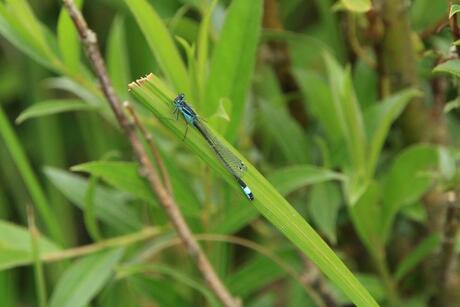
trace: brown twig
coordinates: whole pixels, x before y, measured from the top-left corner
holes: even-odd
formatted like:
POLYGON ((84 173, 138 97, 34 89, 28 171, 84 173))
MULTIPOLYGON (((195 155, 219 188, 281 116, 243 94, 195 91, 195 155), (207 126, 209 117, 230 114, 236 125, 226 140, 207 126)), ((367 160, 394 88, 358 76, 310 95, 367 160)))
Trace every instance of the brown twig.
POLYGON ((197 266, 210 288, 222 303, 224 306, 240 306, 240 301, 232 296, 226 288, 212 267, 209 261, 201 249, 194 237, 175 201, 163 185, 157 172, 149 158, 141 142, 137 137, 135 130, 123 112, 120 99, 116 94, 107 73, 104 61, 97 45, 97 39, 95 33, 89 29, 87 23, 79 10, 75 5, 74 0, 62 0, 65 6, 76 27, 84 46, 85 51, 99 80, 102 90, 114 113, 117 120, 125 133, 140 164, 142 173, 148 181, 152 189, 156 194, 160 203, 164 208, 189 254, 195 262, 197 266))
POLYGON ((356 17, 354 13, 349 12, 347 15, 347 35, 348 41, 353 52, 360 58, 370 67, 374 69, 377 65, 375 60, 371 56, 369 52, 362 46, 358 38, 356 28, 357 26, 356 21, 356 17))
POLYGON ((147 130, 140 120, 135 111, 129 102, 125 100, 124 105, 125 109, 128 111, 133 121, 135 126, 140 130, 148 145, 151 152, 154 156, 158 166, 160 170, 161 175, 163 179, 163 182, 168 192, 168 193, 172 195, 172 187, 169 175, 161 157, 154 143, 153 137, 147 130))

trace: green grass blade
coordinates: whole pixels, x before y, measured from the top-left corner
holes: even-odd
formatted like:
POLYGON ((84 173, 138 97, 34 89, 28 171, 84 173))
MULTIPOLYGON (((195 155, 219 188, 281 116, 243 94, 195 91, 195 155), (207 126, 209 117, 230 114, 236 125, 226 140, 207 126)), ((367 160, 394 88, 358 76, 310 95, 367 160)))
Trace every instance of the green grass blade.
POLYGON ((247 92, 250 84, 254 69, 257 46, 260 34, 262 11, 262 0, 256 0, 248 1, 246 0, 236 0, 231 2, 219 40, 216 45, 212 56, 210 72, 206 91, 207 95, 206 100, 206 104, 203 110, 203 116, 209 116, 215 113, 221 98, 228 98, 233 104, 231 116, 232 120, 228 127, 227 135, 231 140, 236 136, 237 129, 240 125, 244 110, 247 92))
MULTIPOLYGON (((251 188, 256 199, 252 202, 247 202, 247 206, 253 206, 261 213, 318 266, 323 272, 327 276, 358 306, 377 306, 377 304, 367 291, 358 281, 340 259, 321 238, 314 230, 265 178, 243 157, 219 135, 214 132, 211 127, 207 127, 215 137, 246 164, 248 169, 244 179, 251 188)), ((183 136, 183 122, 170 120, 172 108, 172 102, 175 94, 159 79, 153 75, 149 76, 131 84, 131 90, 136 99, 151 111, 167 127, 181 140, 183 136)), ((217 172, 236 190, 241 189, 235 184, 234 180, 217 159, 212 151, 196 130, 192 129, 185 140, 185 144, 213 169, 217 172)))
POLYGON ((123 17, 117 16, 112 24, 108 42, 107 57, 107 64, 109 75, 110 76, 114 87, 121 98, 126 99, 128 94, 127 91, 127 85, 129 82, 130 72, 126 39, 125 32, 125 25, 123 17))
POLYGON ((51 238, 62 244, 66 242, 56 217, 51 208, 39 182, 33 171, 21 145, 3 110, 0 107, 0 135, 3 139, 14 161, 29 192, 35 207, 43 220, 47 230, 49 231, 51 238))
POLYGON ((155 56, 163 72, 172 83, 174 86, 177 92, 183 92, 186 94, 190 94, 190 86, 186 69, 184 63, 181 58, 171 35, 160 17, 151 5, 146 0, 124 0, 130 9, 145 37, 152 52, 155 56))
MULTIPOLYGON (((78 74, 80 71, 80 62, 81 50, 79 37, 76 29, 64 5, 61 9, 58 21, 57 30, 57 37, 59 48, 63 62, 66 66, 72 73, 78 74)), ((77 7, 81 8, 84 0, 74 0, 77 7)))

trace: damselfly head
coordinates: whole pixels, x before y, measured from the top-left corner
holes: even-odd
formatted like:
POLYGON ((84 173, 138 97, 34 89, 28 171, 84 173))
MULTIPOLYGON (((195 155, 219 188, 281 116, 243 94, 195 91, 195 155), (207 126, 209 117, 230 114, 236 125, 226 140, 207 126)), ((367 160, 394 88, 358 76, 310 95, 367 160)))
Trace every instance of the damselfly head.
POLYGON ((175 99, 174 98, 174 102, 177 106, 177 104, 181 104, 184 100, 185 99, 185 95, 183 93, 179 93, 175 99))

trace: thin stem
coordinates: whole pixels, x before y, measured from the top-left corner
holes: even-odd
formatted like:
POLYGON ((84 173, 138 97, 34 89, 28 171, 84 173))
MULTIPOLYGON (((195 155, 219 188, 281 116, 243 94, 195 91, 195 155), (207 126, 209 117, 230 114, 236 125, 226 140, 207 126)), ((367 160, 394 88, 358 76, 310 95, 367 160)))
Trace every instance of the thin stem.
POLYGON ((104 61, 97 45, 97 38, 95 33, 89 29, 85 20, 81 13, 72 0, 62 0, 76 27, 84 46, 85 51, 92 66, 99 80, 103 92, 115 115, 117 120, 125 133, 141 166, 141 173, 144 174, 152 189, 156 194, 160 203, 164 208, 189 254, 195 262, 197 266, 210 288, 219 299, 224 306, 240 306, 239 300, 233 297, 215 272, 209 261, 201 249, 194 237, 175 201, 163 185, 159 176, 155 168, 149 158, 141 142, 137 137, 134 127, 130 124, 128 119, 123 112, 120 99, 116 94, 107 73, 104 61))
POLYGON ((42 260, 46 262, 50 262, 59 261, 66 259, 78 257, 85 255, 94 253, 102 250, 109 249, 114 247, 118 247, 127 246, 141 241, 148 240, 156 236, 162 232, 162 229, 157 227, 147 227, 138 232, 127 235, 117 237, 109 239, 95 243, 74 248, 67 249, 62 251, 47 253, 42 255, 42 260))
POLYGON ((39 234, 35 224, 35 221, 32 207, 28 205, 27 210, 27 214, 29 229, 31 236, 31 245, 32 257, 34 265, 34 274, 36 290, 38 298, 38 306, 43 307, 47 306, 46 297, 46 284, 44 276, 42 261, 40 258, 40 253, 38 241, 39 237, 39 234))

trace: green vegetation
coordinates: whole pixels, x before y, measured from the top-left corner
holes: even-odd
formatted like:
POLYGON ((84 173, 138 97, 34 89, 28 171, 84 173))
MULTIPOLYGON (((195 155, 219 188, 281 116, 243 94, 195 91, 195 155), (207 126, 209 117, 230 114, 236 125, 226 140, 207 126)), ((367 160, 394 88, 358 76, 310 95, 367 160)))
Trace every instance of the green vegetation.
POLYGON ((239 306, 402 306, 457 306, 460 299, 458 259, 460 220, 458 158, 460 50, 460 27, 457 23, 460 1, 340 0, 146 0, 74 1, 93 32, 78 32, 67 9, 56 1, 0 0, 0 305, 67 306, 239 306), (180 91, 215 136, 248 166, 243 178, 256 198, 250 202, 200 134, 186 123, 173 115, 173 100, 180 91), (93 71, 94 50, 88 51, 88 43, 101 49, 108 75, 119 102, 129 102, 116 117, 107 99, 107 83, 100 82, 101 72, 93 71), (171 209, 176 203, 186 224, 171 209), (219 278, 208 283, 214 271, 219 278), (203 252, 194 249, 195 239, 203 252))

